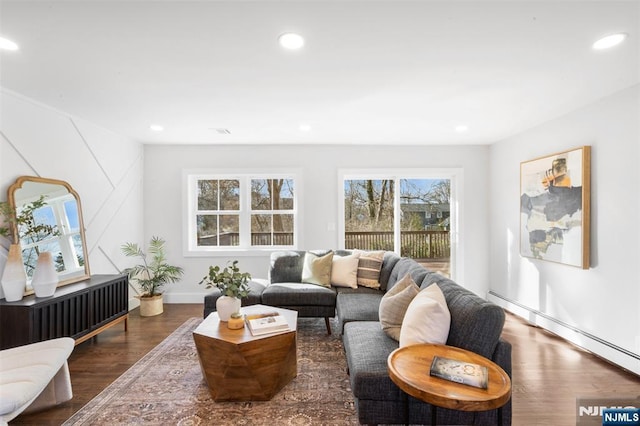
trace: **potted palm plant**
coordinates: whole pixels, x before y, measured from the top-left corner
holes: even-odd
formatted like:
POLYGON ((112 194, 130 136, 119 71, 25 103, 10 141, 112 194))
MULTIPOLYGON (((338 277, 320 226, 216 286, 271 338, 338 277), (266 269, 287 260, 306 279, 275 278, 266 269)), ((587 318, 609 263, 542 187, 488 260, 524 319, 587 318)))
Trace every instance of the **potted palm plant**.
POLYGON ((126 243, 120 247, 124 255, 128 257, 137 257, 143 262, 125 270, 131 281, 137 284, 141 291, 138 296, 140 300, 140 316, 153 316, 163 313, 163 298, 161 289, 165 284, 178 282, 183 273, 183 269, 177 266, 173 266, 167 263, 165 251, 165 240, 159 237, 153 236, 150 241, 148 250, 146 254, 136 243, 126 243), (146 258, 149 254, 150 259, 146 258))
POLYGON ((199 284, 204 284, 207 289, 214 287, 218 288, 221 292, 221 296, 216 300, 216 309, 221 321, 228 321, 232 314, 239 313, 242 297, 246 297, 250 291, 248 281, 252 278, 249 273, 242 273, 237 265, 239 261, 235 260, 223 268, 217 266, 210 266, 208 275, 203 278, 199 284))

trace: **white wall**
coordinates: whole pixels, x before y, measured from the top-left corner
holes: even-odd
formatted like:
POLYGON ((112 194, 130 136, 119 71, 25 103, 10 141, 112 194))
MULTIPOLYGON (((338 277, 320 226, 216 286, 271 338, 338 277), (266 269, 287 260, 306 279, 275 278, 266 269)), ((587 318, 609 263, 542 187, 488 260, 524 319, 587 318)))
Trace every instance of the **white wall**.
POLYGON ((640 132, 640 86, 636 85, 605 98, 593 104, 494 145, 490 146, 490 221, 491 237, 490 298, 528 319, 612 361, 640 374, 640 132), (520 162, 583 145, 592 145, 591 238, 591 266, 588 270, 520 257, 519 252, 519 172, 520 162))
MULTIPOLYGON (((81 198, 91 274, 116 274, 131 263, 120 254, 120 245, 126 241, 142 241, 143 232, 142 217, 143 150, 141 145, 77 117, 73 117, 6 90, 1 90, 0 95, 0 200, 6 200, 6 191, 19 175, 27 175, 58 179, 68 182, 78 193, 81 198)), ((3 268, 8 240, 3 240, 0 249, 0 273, 3 268)))
POLYGON ((145 145, 145 201, 144 208, 145 236, 147 240, 154 234, 166 238, 170 261, 186 269, 182 283, 167 287, 166 301, 182 303, 201 303, 206 290, 197 284, 207 272, 209 265, 223 265, 233 258, 238 258, 241 268, 256 277, 267 277, 270 254, 248 257, 211 256, 207 257, 183 257, 182 221, 184 208, 181 202, 183 193, 182 169, 217 168, 231 169, 272 168, 296 168, 301 170, 303 205, 302 227, 300 233, 303 240, 301 249, 338 248, 338 231, 328 231, 328 223, 338 224, 338 180, 338 169, 413 168, 463 168, 464 201, 462 214, 463 246, 462 275, 465 281, 460 283, 481 296, 487 296, 488 284, 488 146, 431 147, 329 146, 173 146, 145 145))

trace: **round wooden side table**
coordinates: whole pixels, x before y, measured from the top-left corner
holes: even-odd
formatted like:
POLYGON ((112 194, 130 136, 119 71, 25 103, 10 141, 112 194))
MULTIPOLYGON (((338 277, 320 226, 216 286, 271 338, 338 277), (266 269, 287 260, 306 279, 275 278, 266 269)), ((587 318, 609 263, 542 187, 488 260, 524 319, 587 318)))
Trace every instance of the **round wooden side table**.
POLYGON ((500 366, 480 355, 460 348, 445 345, 427 344, 419 344, 399 348, 390 354, 387 361, 390 378, 401 390, 410 395, 434 406, 432 413, 432 425, 436 424, 436 407, 465 411, 483 411, 498 409, 498 424, 502 425, 502 406, 508 402, 511 396, 511 381, 508 375, 500 366), (430 369, 434 356, 453 359, 488 367, 488 388, 484 389, 454 382, 430 375, 430 369))

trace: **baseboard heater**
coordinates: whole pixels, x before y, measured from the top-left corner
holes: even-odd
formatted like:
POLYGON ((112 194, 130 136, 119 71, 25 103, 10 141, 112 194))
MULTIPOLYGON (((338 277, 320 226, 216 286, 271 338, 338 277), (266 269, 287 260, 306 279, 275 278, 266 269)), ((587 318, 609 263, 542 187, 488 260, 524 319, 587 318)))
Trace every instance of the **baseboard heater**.
POLYGON ((593 353, 600 357, 625 369, 635 374, 640 375, 640 355, 605 340, 555 318, 543 312, 528 307, 517 301, 505 297, 490 290, 487 298, 512 313, 521 317, 530 323, 545 329, 571 342, 576 345, 593 353))

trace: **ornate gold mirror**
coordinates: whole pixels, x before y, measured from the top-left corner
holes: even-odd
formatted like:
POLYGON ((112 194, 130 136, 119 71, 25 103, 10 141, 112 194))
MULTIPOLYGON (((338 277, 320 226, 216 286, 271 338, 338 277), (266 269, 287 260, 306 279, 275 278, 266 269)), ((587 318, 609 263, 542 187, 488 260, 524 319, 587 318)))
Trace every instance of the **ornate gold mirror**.
MULTIPOLYGON (((13 241, 20 244, 28 282, 31 280, 39 254, 46 251, 51 252, 58 275, 59 286, 90 278, 88 257, 80 199, 78 195, 66 181, 27 176, 21 176, 8 189, 7 199, 17 218, 22 219, 12 223, 13 241)), ((32 288, 28 284, 26 294, 32 293, 32 288)))

